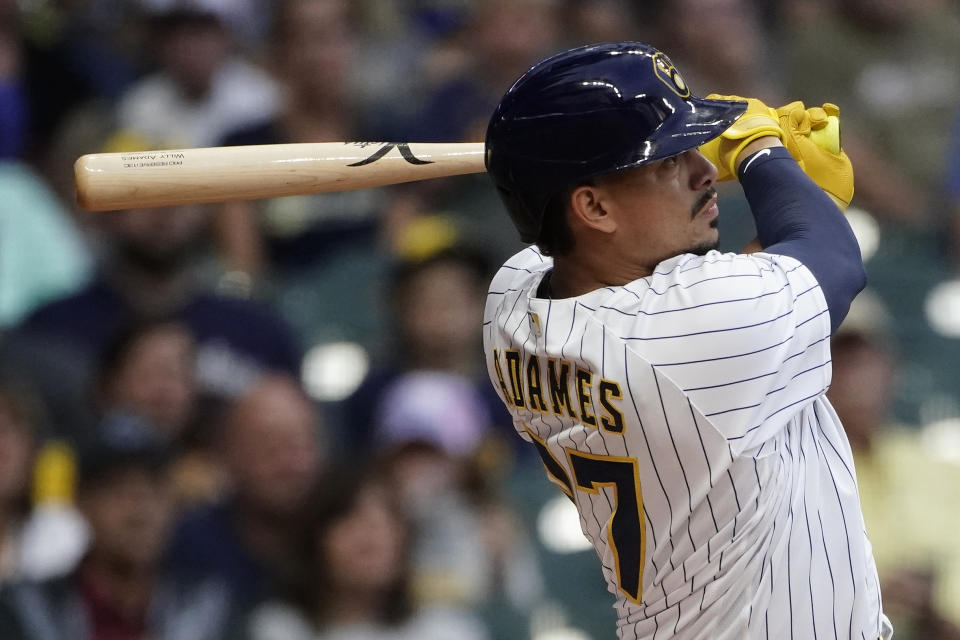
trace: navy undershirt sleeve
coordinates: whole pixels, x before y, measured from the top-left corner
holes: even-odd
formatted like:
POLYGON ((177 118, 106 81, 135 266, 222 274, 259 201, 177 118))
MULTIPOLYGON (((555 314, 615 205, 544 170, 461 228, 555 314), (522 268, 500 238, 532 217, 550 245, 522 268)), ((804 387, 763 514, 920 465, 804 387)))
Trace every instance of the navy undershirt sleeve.
POLYGON ((790 256, 800 261, 813 273, 822 290, 828 305, 832 332, 836 331, 849 309, 850 303, 866 284, 866 276, 858 243, 845 217, 833 201, 804 173, 785 148, 775 147, 757 152, 741 162, 739 179, 755 219, 760 243, 765 252, 790 256))

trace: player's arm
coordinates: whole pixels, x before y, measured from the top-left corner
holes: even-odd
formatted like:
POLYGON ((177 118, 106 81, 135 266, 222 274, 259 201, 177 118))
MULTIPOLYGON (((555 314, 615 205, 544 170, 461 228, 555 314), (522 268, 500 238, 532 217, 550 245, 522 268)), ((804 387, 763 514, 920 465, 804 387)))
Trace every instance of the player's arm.
POLYGON ((758 139, 745 146, 736 160, 735 168, 755 219, 760 244, 766 252, 794 257, 806 266, 816 278, 828 305, 832 331, 836 330, 845 316, 853 299, 866 285, 866 277, 858 243, 843 214, 830 196, 810 179, 776 137, 767 136, 758 139))
POLYGON ((714 98, 747 101, 748 107, 744 114, 722 135, 702 146, 701 151, 717 166, 719 179, 739 178, 756 221, 759 244, 768 252, 791 256, 801 261, 816 277, 828 304, 832 331, 836 329, 846 314, 852 300, 865 284, 865 274, 857 242, 840 209, 848 204, 853 194, 853 174, 849 159, 840 147, 839 109, 831 104, 808 109, 799 101, 774 110, 757 99, 713 95, 714 98))

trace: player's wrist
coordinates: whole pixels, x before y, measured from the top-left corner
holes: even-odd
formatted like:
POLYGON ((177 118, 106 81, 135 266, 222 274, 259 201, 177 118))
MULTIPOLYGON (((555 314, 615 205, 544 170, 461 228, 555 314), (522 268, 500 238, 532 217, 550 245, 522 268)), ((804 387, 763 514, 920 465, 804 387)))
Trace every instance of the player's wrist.
POLYGON ((755 153, 765 148, 782 147, 783 145, 780 139, 773 135, 769 136, 763 136, 751 141, 743 147, 736 159, 734 165, 734 171, 735 175, 739 175, 739 170, 742 163, 755 153))

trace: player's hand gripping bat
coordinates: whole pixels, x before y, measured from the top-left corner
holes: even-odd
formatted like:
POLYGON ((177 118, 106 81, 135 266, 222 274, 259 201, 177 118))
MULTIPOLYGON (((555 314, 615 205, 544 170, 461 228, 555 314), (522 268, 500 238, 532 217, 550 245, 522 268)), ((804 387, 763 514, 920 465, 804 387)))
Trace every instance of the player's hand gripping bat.
POLYGON ((74 165, 78 203, 86 210, 101 211, 197 203, 270 198, 282 196, 350 190, 485 171, 483 143, 435 143, 332 142, 201 148, 83 155, 74 165))
POLYGON ((747 111, 720 136, 702 145, 699 150, 718 168, 718 181, 733 179, 736 174, 734 163, 742 150, 750 141, 769 134, 778 137, 807 175, 844 211, 849 204, 854 193, 854 178, 851 162, 841 147, 839 108, 831 103, 807 108, 800 100, 776 109, 771 108, 759 100, 732 95, 709 94, 707 98, 747 102, 747 111))

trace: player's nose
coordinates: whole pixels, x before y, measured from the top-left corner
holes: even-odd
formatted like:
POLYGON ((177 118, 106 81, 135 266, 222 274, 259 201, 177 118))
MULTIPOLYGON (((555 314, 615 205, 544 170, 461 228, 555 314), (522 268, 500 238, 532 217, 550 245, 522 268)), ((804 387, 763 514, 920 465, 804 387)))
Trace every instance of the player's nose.
POLYGON ((699 150, 693 149, 688 156, 690 171, 691 188, 698 191, 706 188, 712 185, 716 180, 718 174, 717 169, 699 150))

